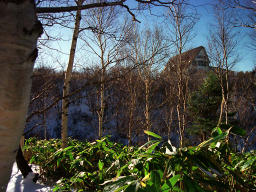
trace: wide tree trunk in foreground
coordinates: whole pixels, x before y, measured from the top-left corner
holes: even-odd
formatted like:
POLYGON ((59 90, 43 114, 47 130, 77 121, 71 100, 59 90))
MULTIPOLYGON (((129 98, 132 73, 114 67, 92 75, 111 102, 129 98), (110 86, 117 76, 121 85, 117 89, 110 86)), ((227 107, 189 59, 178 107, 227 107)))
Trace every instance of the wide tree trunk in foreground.
POLYGON ((12 167, 19 144, 20 137, 23 131, 25 123, 25 116, 27 112, 30 92, 31 78, 34 62, 37 56, 36 42, 42 31, 42 27, 36 16, 34 1, 30 0, 25 0, 13 1, 15 0, 6 1, 0 0, 0 75, 1 79, 0 84, 0 191, 5 191, 10 177, 12 167))

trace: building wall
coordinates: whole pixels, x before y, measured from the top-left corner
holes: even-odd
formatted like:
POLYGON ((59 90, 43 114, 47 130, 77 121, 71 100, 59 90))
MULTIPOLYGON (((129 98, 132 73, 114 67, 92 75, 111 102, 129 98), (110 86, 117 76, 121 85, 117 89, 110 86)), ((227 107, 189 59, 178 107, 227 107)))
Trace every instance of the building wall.
POLYGON ((207 67, 205 68, 209 67, 209 62, 208 57, 204 49, 203 48, 195 58, 194 61, 197 67, 203 68, 207 67))

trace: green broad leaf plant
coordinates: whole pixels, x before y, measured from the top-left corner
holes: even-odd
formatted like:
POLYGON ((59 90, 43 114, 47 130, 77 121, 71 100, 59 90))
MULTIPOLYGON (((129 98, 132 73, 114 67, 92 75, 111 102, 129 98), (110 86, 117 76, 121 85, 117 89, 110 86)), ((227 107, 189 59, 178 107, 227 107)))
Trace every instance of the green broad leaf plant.
POLYGON ((31 163, 39 165, 40 169, 40 178, 44 182, 55 186, 53 191, 85 191, 108 192, 155 192, 186 191, 190 192, 219 191, 252 191, 256 190, 256 152, 252 151, 244 153, 238 153, 233 151, 228 142, 229 134, 232 127, 225 130, 218 127, 213 129, 211 137, 205 141, 196 146, 189 146, 177 149, 169 143, 164 141, 161 136, 149 131, 144 132, 153 139, 139 147, 135 146, 128 147, 111 141, 109 136, 104 137, 94 142, 80 141, 69 139, 67 148, 61 149, 61 141, 57 139, 45 140, 39 140, 32 138, 26 140, 25 147, 23 148, 25 157, 31 163), (167 150, 172 152, 166 153, 167 150))

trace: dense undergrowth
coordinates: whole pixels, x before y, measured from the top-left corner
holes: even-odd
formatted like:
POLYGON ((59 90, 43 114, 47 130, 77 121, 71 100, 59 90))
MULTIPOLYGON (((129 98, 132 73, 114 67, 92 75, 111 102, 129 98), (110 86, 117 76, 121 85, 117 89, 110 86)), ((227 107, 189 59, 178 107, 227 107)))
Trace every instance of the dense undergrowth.
POLYGON ((41 169, 41 177, 46 182, 57 182, 54 191, 111 191, 150 192, 187 191, 256 191, 256 152, 253 151, 241 154, 233 152, 228 143, 228 137, 229 131, 222 132, 218 127, 215 131, 215 136, 197 146, 191 146, 177 149, 167 142, 163 142, 160 136, 150 132, 145 133, 152 136, 152 140, 140 147, 129 147, 116 143, 111 142, 107 136, 92 143, 79 141, 70 139, 67 148, 61 150, 61 141, 57 139, 45 140, 39 140, 32 138, 27 140, 24 148, 25 156, 33 163, 39 165, 41 169))

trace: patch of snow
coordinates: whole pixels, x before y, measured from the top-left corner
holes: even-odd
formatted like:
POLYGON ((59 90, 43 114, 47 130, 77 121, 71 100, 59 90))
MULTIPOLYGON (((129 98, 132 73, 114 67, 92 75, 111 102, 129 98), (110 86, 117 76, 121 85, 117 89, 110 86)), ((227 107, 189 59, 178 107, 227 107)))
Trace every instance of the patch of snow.
POLYGON ((177 154, 177 148, 174 146, 172 144, 170 140, 168 140, 168 144, 171 146, 172 150, 171 152, 170 150, 167 146, 166 149, 166 150, 165 154, 169 155, 173 155, 177 154))
POLYGON ((21 173, 18 169, 16 162, 13 165, 11 177, 9 182, 8 185, 6 192, 48 192, 52 191, 52 188, 39 184, 33 183, 34 173, 29 173, 29 175, 25 178, 24 179, 21 173))

